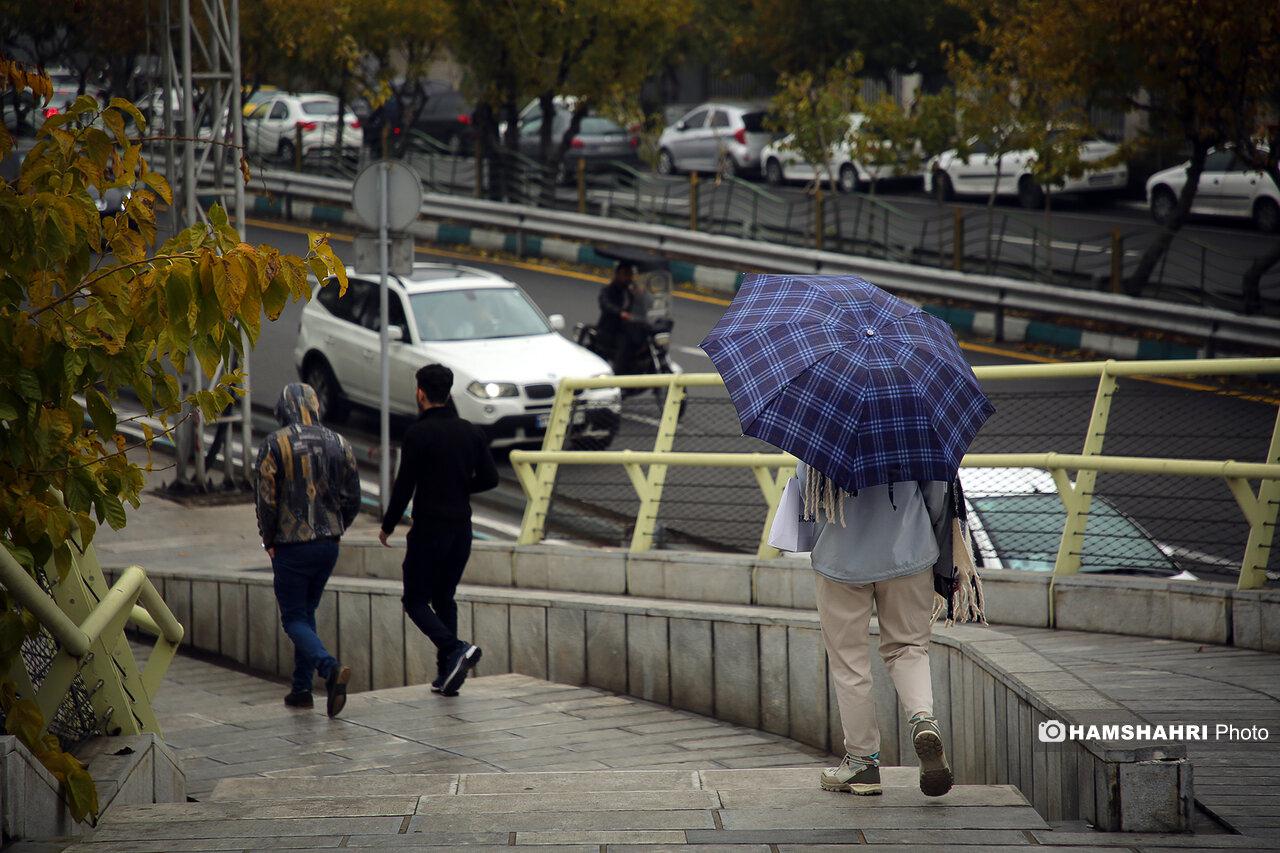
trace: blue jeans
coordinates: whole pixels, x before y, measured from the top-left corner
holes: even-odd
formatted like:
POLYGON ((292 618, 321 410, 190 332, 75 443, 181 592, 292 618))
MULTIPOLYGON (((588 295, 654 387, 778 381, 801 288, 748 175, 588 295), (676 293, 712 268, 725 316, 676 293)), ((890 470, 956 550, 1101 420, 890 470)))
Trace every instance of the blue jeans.
POLYGON ((295 666, 292 682, 293 692, 311 692, 314 674, 327 678, 339 662, 327 651, 316 631, 315 612, 320 604, 325 586, 336 563, 339 547, 337 540, 318 540, 312 542, 276 545, 273 560, 274 586, 283 628, 295 645, 295 666))

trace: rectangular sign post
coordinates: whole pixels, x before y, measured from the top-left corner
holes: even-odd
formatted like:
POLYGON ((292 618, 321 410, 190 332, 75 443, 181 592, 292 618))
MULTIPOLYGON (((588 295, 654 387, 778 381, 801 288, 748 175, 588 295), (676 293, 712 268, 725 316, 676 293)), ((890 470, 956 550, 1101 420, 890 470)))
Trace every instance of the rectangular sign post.
POLYGON ((385 514, 390 496, 390 424, 389 399, 389 334, 388 330, 389 310, 388 278, 389 272, 388 217, 388 168, 385 160, 379 164, 379 200, 380 324, 380 487, 379 497, 381 514, 385 514))

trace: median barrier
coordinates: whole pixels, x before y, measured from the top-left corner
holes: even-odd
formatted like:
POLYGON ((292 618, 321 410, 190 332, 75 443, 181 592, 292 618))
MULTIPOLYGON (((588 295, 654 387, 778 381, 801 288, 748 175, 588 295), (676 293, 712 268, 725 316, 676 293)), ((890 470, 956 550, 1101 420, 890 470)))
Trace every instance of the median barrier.
MULTIPOLYGON (((458 593, 460 631, 486 650, 477 675, 516 672, 563 683, 590 685, 779 734, 816 747, 840 752, 842 735, 816 613, 808 610, 510 587, 466 585, 458 593)), ((1065 725, 1141 725, 1145 722, 1017 639, 990 628, 939 625, 934 632, 931 654, 936 713, 949 744, 958 783, 1016 785, 1046 820, 1087 820, 1103 831, 1188 831, 1192 824, 1192 768, 1183 743, 1106 740, 1107 733, 1050 743, 1037 736, 1041 725, 1057 720, 1065 725)), ((317 616, 321 635, 332 652, 354 668, 353 691, 426 683, 434 676, 434 650, 401 611, 399 582, 373 578, 334 577, 317 616)), ((173 569, 153 574, 182 621, 209 613, 217 630, 191 633, 192 646, 286 678, 293 668, 292 646, 278 624, 268 571, 218 572, 173 569)), ((888 765, 913 762, 907 727, 899 718, 893 686, 877 654, 872 656, 883 760, 888 765)))

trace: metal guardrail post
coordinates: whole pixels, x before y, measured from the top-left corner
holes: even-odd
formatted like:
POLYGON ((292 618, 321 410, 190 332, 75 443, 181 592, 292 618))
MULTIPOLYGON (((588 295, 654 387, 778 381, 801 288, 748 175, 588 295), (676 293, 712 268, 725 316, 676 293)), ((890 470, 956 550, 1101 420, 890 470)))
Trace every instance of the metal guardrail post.
MULTIPOLYGON (((1084 539, 1097 473, 1091 470, 1079 470, 1073 486, 1064 468, 1051 471, 1058 488, 1060 498, 1066 511, 1066 518, 1053 571, 1053 577, 1075 574, 1080 570, 1084 539)), ((1106 361, 1100 375, 1093 408, 1082 449, 1081 455, 1088 456, 1101 454, 1103 447, 1111 404, 1117 389, 1117 380, 1111 371, 1114 361, 1106 361)), ((1053 581, 1051 578, 1049 594, 1049 619, 1053 625, 1053 581)))
POLYGON ((92 658, 84 667, 85 676, 93 682, 102 681, 102 687, 92 695, 91 700, 98 719, 103 719, 110 713, 110 727, 103 732, 110 735, 161 732, 149 698, 154 692, 147 689, 129 643, 123 632, 145 579, 143 570, 135 566, 125 570, 113 588, 108 586, 92 549, 86 549, 85 553, 75 557, 73 570, 54 587, 53 594, 61 609, 88 632, 91 623, 109 616, 109 624, 92 641, 92 658))
POLYGON ((1111 292, 1118 294, 1122 292, 1123 280, 1123 272, 1124 242, 1122 233, 1118 227, 1111 232, 1110 280, 1111 292))
MULTIPOLYGON (((527 496, 526 507, 517 544, 536 544, 544 538, 546 520, 555 480, 557 464, 542 462, 533 470, 528 465, 513 464, 527 496)), ((569 382, 561 380, 544 437, 543 451, 561 451, 568 433, 574 398, 574 389, 569 382)))
POLYGON ((689 231, 698 231, 699 186, 699 178, 697 172, 690 172, 689 179, 689 231))
POLYGON ((783 467, 772 473, 769 467, 757 467, 752 469, 766 501, 766 512, 756 556, 761 559, 770 559, 778 556, 780 552, 769 544, 768 538, 786 483, 796 474, 796 469, 783 467))
POLYGON ((953 208, 953 251, 952 268, 958 272, 963 271, 963 263, 965 234, 965 227, 963 211, 958 208, 953 208))
MULTIPOLYGON (((1263 480, 1256 497, 1247 480, 1240 478, 1230 478, 1227 482, 1250 525, 1249 535, 1242 559, 1237 587, 1242 590, 1262 588, 1266 582, 1266 568, 1276 533, 1277 518, 1280 513, 1280 480, 1263 480)), ((1265 461, 1270 464, 1280 464, 1280 408, 1265 461)))
MULTIPOLYGON (((669 466, 662 464, 649 465, 648 471, 642 474, 638 465, 627 467, 628 473, 640 499, 640 505, 637 515, 629 551, 637 553, 652 549, 653 536, 669 466)), ((686 394, 685 388, 679 381, 678 376, 671 376, 663 411, 653 446, 653 452, 668 452, 672 450, 680 416, 686 394)))

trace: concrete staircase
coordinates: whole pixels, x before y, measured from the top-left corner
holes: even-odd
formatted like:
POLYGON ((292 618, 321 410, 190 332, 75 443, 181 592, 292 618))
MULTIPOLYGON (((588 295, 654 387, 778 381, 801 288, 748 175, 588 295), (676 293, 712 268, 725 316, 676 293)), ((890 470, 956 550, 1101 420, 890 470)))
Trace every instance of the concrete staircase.
POLYGON ((841 844, 883 843, 923 851, 960 841, 983 846, 1032 846, 1031 832, 1050 829, 1013 786, 959 786, 943 799, 927 799, 917 791, 915 768, 886 768, 887 790, 877 798, 818 791, 813 769, 666 771, 597 771, 554 773, 508 773, 223 779, 208 802, 117 808, 90 840, 68 848, 74 851, 128 850, 139 851, 353 847, 402 850, 420 847, 525 847, 599 850, 602 845, 694 845, 841 844))

